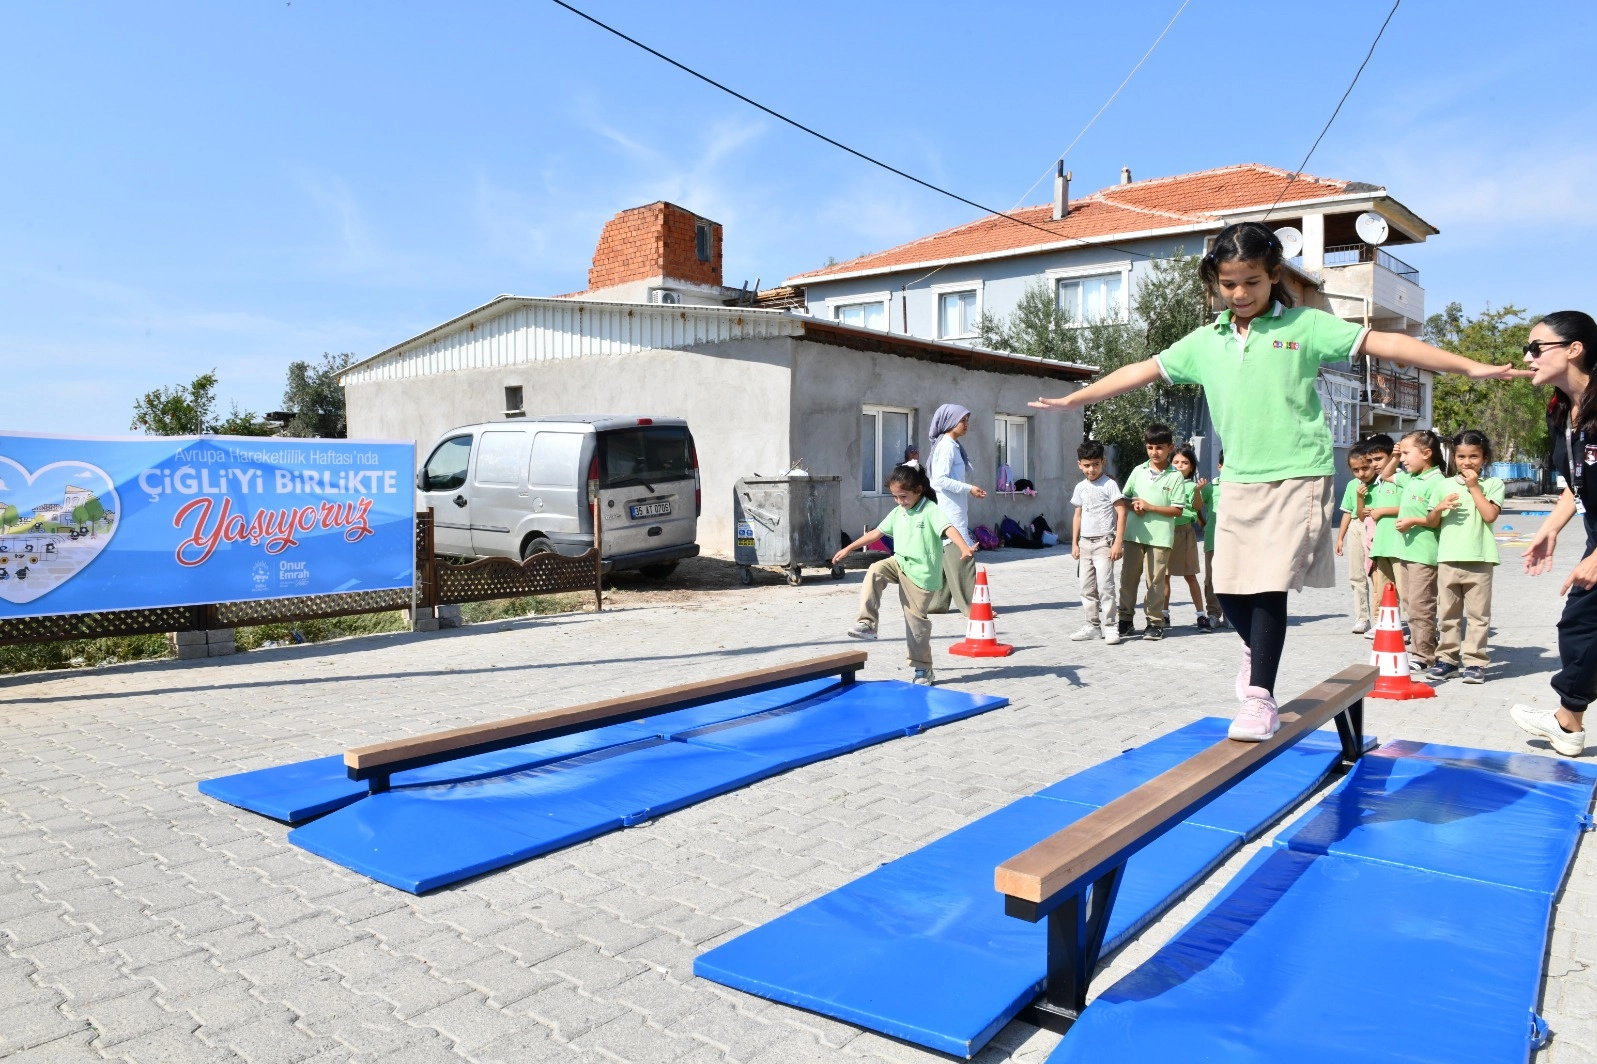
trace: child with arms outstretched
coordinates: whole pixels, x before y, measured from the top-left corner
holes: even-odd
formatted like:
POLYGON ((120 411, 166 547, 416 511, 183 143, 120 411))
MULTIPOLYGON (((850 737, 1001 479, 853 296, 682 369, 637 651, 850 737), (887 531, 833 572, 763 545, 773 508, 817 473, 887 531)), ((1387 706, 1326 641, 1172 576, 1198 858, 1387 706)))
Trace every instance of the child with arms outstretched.
POLYGON ((1207 290, 1226 304, 1223 312, 1157 356, 1121 368, 1070 395, 1031 403, 1040 409, 1067 409, 1108 399, 1162 379, 1174 384, 1200 384, 1227 455, 1225 500, 1217 515, 1215 586, 1225 614, 1245 644, 1235 692, 1241 704, 1228 733, 1234 740, 1263 741, 1280 727, 1274 689, 1287 630, 1287 590, 1334 586, 1331 519, 1335 468, 1332 441, 1315 386, 1322 363, 1346 361, 1359 353, 1437 372, 1456 372, 1483 380, 1524 376, 1523 371, 1476 362, 1401 334, 1375 332, 1315 309, 1297 308, 1282 282, 1283 252, 1279 238, 1261 222, 1244 222, 1225 227, 1199 265, 1207 290))

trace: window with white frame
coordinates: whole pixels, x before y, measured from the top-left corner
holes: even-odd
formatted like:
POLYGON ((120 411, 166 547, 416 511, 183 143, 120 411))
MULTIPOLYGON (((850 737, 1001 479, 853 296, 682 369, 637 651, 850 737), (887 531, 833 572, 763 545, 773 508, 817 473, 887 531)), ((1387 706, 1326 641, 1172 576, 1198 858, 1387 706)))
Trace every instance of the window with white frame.
POLYGON ((978 329, 978 295, 976 290, 939 292, 939 336, 946 339, 975 337, 978 329))
POLYGON ((1058 306, 1069 321, 1085 324, 1108 321, 1125 321, 1126 317, 1124 274, 1120 271, 1098 275, 1062 278, 1057 283, 1058 306))
POLYGON ((995 480, 998 491, 1013 490, 1013 481, 1030 478, 1028 432, 1030 419, 1024 416, 1000 414, 995 417, 995 446, 997 470, 995 480))
POLYGON ((887 327, 886 314, 886 303, 877 301, 837 305, 834 309, 835 320, 843 324, 875 329, 885 331, 887 327))
POLYGON ((914 413, 908 409, 877 406, 866 406, 862 408, 860 437, 861 453, 861 472, 860 491, 866 495, 880 495, 889 493, 885 480, 894 467, 902 463, 914 437, 914 413))

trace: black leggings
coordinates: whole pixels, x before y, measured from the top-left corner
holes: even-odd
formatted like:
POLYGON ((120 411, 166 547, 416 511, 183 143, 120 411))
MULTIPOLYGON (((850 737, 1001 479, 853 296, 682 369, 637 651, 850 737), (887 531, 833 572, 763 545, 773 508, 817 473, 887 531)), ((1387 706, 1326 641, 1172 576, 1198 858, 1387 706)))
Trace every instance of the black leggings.
POLYGON ((1597 589, 1582 589, 1575 586, 1568 594, 1562 616, 1557 627, 1561 667, 1550 682, 1563 706, 1573 712, 1584 712, 1597 696, 1597 589))
POLYGON ((1251 652, 1251 685, 1273 693, 1285 640, 1287 621, 1287 591, 1258 593, 1249 595, 1221 594, 1217 596, 1227 620, 1232 624, 1251 652))

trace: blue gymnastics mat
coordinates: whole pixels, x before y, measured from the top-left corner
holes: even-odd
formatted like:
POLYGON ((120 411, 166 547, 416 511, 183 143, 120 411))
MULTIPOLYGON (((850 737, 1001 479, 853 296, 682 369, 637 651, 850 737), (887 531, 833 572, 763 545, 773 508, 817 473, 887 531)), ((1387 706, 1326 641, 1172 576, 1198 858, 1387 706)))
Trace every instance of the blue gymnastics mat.
POLYGON ((1256 1062, 1414 1064, 1472 1061, 1524 1064, 1546 1031, 1534 1015, 1552 906, 1578 839, 1597 779, 1594 766, 1542 757, 1399 742, 1374 751, 1332 792, 1245 866, 1223 892, 1153 957, 1096 998, 1049 1058, 1050 1062, 1256 1062))
POLYGON ((652 727, 667 732, 530 768, 480 779, 398 787, 341 808, 289 832, 289 842, 399 889, 421 893, 653 818, 805 763, 1000 707, 1005 699, 889 681, 830 686, 780 709, 760 711, 706 730, 702 717, 652 718, 652 727), (749 732, 744 750, 738 744, 744 728, 749 732))
MULTIPOLYGON (((790 706, 842 685, 835 679, 818 679, 660 714, 633 722, 608 726, 394 774, 390 786, 399 787, 465 781, 529 769, 612 747, 790 706)), ((212 798, 291 824, 299 824, 367 797, 366 783, 349 780, 341 754, 240 773, 201 782, 197 789, 212 798)))
MULTIPOLYGON (((1206 718, 1160 737, 1011 804, 698 957, 694 974, 733 988, 827 1015, 949 1054, 970 1058, 1038 994, 1045 978, 1047 925, 1007 917, 993 883, 995 866, 1224 737, 1229 720, 1206 718)), ((1340 744, 1334 733, 1317 732, 1301 741, 1302 756, 1282 755, 1245 781, 1247 801, 1204 808, 1129 861, 1106 937, 1107 949, 1120 945, 1257 832, 1299 801, 1340 759, 1340 744)))

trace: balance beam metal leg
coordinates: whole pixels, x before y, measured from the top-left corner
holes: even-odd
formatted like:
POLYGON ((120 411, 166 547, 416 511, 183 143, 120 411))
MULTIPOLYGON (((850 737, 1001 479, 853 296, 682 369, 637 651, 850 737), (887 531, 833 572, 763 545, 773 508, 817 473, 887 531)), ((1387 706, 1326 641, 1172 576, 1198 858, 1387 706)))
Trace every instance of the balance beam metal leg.
POLYGON ((1109 919, 1124 872, 1124 864, 1111 869, 1094 881, 1089 891, 1076 895, 1047 916, 1047 981, 1045 991, 1018 1017, 1027 1022, 1058 1033, 1066 1032, 1085 1008, 1089 983, 1098 965, 1109 919))
POLYGON ((391 775, 384 773, 368 777, 368 793, 372 795, 389 792, 391 775))
POLYGON ((1345 711, 1336 715, 1334 720, 1342 746, 1342 757, 1336 771, 1343 773, 1349 772, 1363 755, 1363 699, 1352 702, 1345 711))

